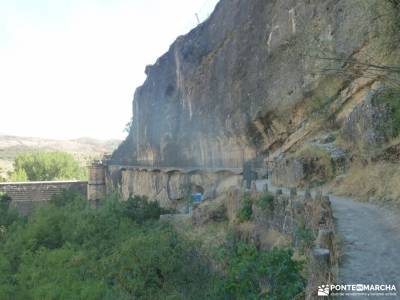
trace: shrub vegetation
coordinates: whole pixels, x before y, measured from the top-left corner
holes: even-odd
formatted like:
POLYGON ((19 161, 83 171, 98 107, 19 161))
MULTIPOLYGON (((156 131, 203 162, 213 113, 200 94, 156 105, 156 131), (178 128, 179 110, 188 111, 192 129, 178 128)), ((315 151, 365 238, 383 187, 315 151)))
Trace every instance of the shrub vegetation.
POLYGON ((245 193, 243 198, 242 205, 240 209, 237 214, 238 221, 241 223, 247 221, 248 221, 251 219, 253 212, 252 206, 252 202, 248 193, 245 193))
POLYGON ((400 90, 396 89, 386 89, 379 94, 378 101, 388 106, 388 107, 390 111, 392 123, 392 137, 397 137, 400 133, 400 90))
POLYGON ((218 299, 272 299, 276 300, 289 299, 294 299, 302 293, 305 286, 305 282, 301 275, 301 271, 303 267, 303 262, 292 260, 293 253, 291 249, 274 249, 271 251, 261 251, 254 245, 238 240, 232 242, 228 240, 227 244, 221 251, 221 257, 225 257, 225 262, 227 266, 226 275, 221 281, 218 286, 218 299))
POLYGON ((156 202, 149 202, 146 198, 132 197, 125 201, 119 201, 118 196, 111 196, 101 201, 99 208, 93 209, 78 193, 66 191, 61 195, 55 197, 49 205, 38 210, 26 219, 20 218, 11 211, 8 204, 7 196, 3 195, 0 210, 1 215, 0 256, 0 299, 149 299, 153 300, 162 299, 291 299, 303 289, 304 282, 300 275, 301 264, 292 260, 291 250, 276 250, 269 252, 259 250, 253 245, 238 241, 222 247, 220 259, 225 267, 222 271, 210 266, 210 259, 201 253, 196 244, 182 237, 168 224, 158 220, 163 210, 156 202))
POLYGON ((267 212, 272 213, 274 210, 274 196, 273 194, 269 192, 265 192, 257 199, 256 204, 259 207, 263 210, 267 212))

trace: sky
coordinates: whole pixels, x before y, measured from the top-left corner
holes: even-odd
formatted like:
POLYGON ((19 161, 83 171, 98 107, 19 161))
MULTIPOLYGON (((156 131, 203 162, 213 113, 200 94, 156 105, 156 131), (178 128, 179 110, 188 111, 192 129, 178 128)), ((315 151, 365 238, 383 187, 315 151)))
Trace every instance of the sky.
POLYGON ((103 139, 125 138, 124 128, 132 114, 132 100, 135 89, 142 84, 145 79, 144 69, 146 65, 153 64, 169 47, 178 36, 186 33, 197 25, 196 12, 202 22, 211 13, 218 0, 0 0, 0 134, 65 139, 88 137, 103 139))

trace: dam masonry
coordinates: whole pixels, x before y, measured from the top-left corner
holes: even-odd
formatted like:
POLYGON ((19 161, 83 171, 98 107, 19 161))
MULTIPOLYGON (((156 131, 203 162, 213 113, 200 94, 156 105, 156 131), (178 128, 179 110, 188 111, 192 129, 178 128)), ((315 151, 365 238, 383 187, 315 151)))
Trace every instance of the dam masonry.
POLYGON ((225 192, 232 186, 241 186, 243 179, 243 168, 212 168, 190 167, 163 167, 129 164, 106 159, 102 161, 95 161, 89 168, 88 194, 87 195, 89 201, 96 201, 111 193, 119 193, 124 200, 134 195, 145 196, 154 201, 158 201, 162 206, 177 209, 181 209, 186 205, 186 201, 189 196, 194 193, 201 193, 205 199, 213 198, 225 192))
POLYGON ((17 209, 21 215, 25 215, 29 214, 36 208, 46 204, 47 202, 51 200, 53 196, 62 192, 63 190, 72 189, 77 191, 83 195, 87 194, 88 181, 43 181, 41 182, 16 182, 0 183, 0 193, 6 193, 11 199, 11 206, 17 209))
POLYGON ((247 164, 242 168, 215 167, 211 168, 197 167, 162 167, 139 165, 117 162, 106 157, 102 160, 95 160, 88 167, 88 181, 54 181, 32 182, 14 182, 0 183, 0 192, 8 195, 11 199, 11 206, 16 208, 21 214, 26 215, 30 213, 36 208, 45 204, 62 191, 72 189, 79 192, 95 205, 103 198, 110 194, 117 193, 125 200, 132 196, 145 196, 154 201, 158 201, 161 206, 180 210, 184 208, 190 195, 199 193, 206 199, 213 199, 226 192, 232 187, 243 187, 246 180, 246 186, 265 170, 261 168, 252 169, 253 164, 247 164))

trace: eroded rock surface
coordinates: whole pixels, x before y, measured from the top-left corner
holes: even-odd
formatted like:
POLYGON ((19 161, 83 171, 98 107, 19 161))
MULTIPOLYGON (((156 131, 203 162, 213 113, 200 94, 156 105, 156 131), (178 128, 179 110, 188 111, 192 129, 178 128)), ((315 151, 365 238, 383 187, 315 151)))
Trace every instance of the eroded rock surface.
POLYGON ((323 71, 329 69, 345 70, 345 58, 356 58, 377 50, 376 45, 380 44, 376 32, 385 30, 376 15, 389 7, 386 1, 366 0, 315 0, 311 1, 279 0, 221 0, 210 18, 186 35, 178 38, 164 55, 159 58, 155 64, 146 68, 147 80, 136 90, 133 105, 133 120, 129 135, 113 156, 113 160, 142 164, 166 166, 203 166, 242 167, 243 162, 256 157, 265 151, 274 151, 287 144, 291 147, 309 135, 315 128, 309 124, 314 120, 313 113, 324 109, 327 103, 335 102, 336 110, 341 113, 341 120, 346 120, 349 113, 355 121, 357 113, 352 114, 352 97, 371 85, 375 80, 361 80, 364 70, 360 70, 353 76, 342 78, 328 74, 323 71), (344 60, 327 59, 339 57, 344 60))

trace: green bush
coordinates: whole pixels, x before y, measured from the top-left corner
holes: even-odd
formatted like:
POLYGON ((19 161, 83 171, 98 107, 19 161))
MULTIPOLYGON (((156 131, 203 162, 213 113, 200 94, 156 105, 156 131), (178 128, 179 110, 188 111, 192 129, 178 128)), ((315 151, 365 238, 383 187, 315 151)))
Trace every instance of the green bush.
POLYGON ((397 137, 400 133, 400 90, 394 89, 387 89, 383 91, 378 95, 378 101, 381 103, 385 104, 389 107, 391 115, 393 132, 392 133, 392 137, 397 137))
POLYGON ((19 220, 18 212, 14 209, 10 208, 10 204, 12 199, 5 193, 0 193, 0 225, 1 229, 0 238, 6 232, 7 228, 11 225, 16 221, 19 220))
POLYGON ((38 153, 23 154, 16 156, 14 163, 14 171, 10 176, 13 181, 40 181, 63 180, 69 180, 73 179, 78 180, 83 180, 87 178, 87 174, 86 169, 80 166, 78 161, 70 154, 62 152, 36 152, 38 153))
MULTIPOLYGON (((66 191, 53 199, 49 205, 38 210, 24 222, 14 221, 8 225, 6 234, 1 236, 0 249, 0 299, 130 299, 147 299, 151 300, 164 299, 291 299, 303 289, 304 282, 300 275, 301 263, 291 260, 292 252, 288 250, 259 251, 254 245, 234 240, 220 247, 220 258, 213 257, 221 262, 222 269, 211 267, 210 259, 200 253, 197 244, 182 237, 169 225, 157 220, 162 210, 156 203, 140 197, 132 197, 126 202, 122 201, 115 195, 101 201, 99 208, 93 209, 86 200, 71 191, 66 191)), ((8 201, 3 195, 4 203, 8 201)))
POLYGON ((396 8, 400 7, 400 0, 387 0, 396 8))
POLYGON ((61 193, 54 194, 51 198, 50 203, 56 206, 57 207, 63 207, 70 203, 75 203, 83 201, 87 200, 86 199, 82 194, 82 193, 74 189, 65 189, 61 191, 61 193))
POLYGON ((237 214, 237 219, 238 217, 239 222, 243 222, 248 221, 251 219, 253 213, 252 206, 252 202, 248 193, 245 193, 242 203, 242 207, 240 209, 237 214))
POLYGON ((265 192, 257 199, 256 204, 259 207, 263 210, 267 212, 272 213, 274 210, 274 196, 273 194, 269 192, 265 192))
POLYGON ((307 250, 312 248, 313 244, 314 244, 315 236, 313 232, 310 228, 307 228, 304 224, 300 224, 296 229, 294 234, 295 236, 297 246, 301 251, 303 253, 307 250))
POLYGON ((123 208, 123 214, 127 217, 141 224, 142 223, 147 220, 158 220, 161 214, 165 214, 170 212, 170 211, 161 207, 158 202, 154 201, 148 201, 147 197, 134 196, 134 197, 130 196, 127 201, 122 204, 123 208))
POLYGON ((292 258, 293 254, 292 250, 273 249, 272 251, 266 251, 258 250, 253 244, 249 244, 239 241, 233 247, 228 247, 224 248, 223 257, 227 258, 225 262, 227 266, 226 274, 223 279, 218 284, 218 299, 274 299, 279 300, 292 299, 303 291, 305 285, 305 281, 300 274, 303 267, 303 262, 295 261, 292 258))
POLYGON ((85 200, 79 197, 71 197, 72 193, 67 191, 46 207, 38 210, 25 223, 17 222, 10 226, 7 233, 0 243, 0 299, 189 299, 212 299, 212 285, 215 276, 210 273, 208 261, 200 255, 194 245, 178 237, 177 233, 169 226, 154 220, 159 217, 159 209, 154 203, 139 199, 121 202, 115 196, 104 200, 98 209, 91 208, 85 200), (133 207, 137 207, 138 202, 141 213, 133 212, 133 207))

